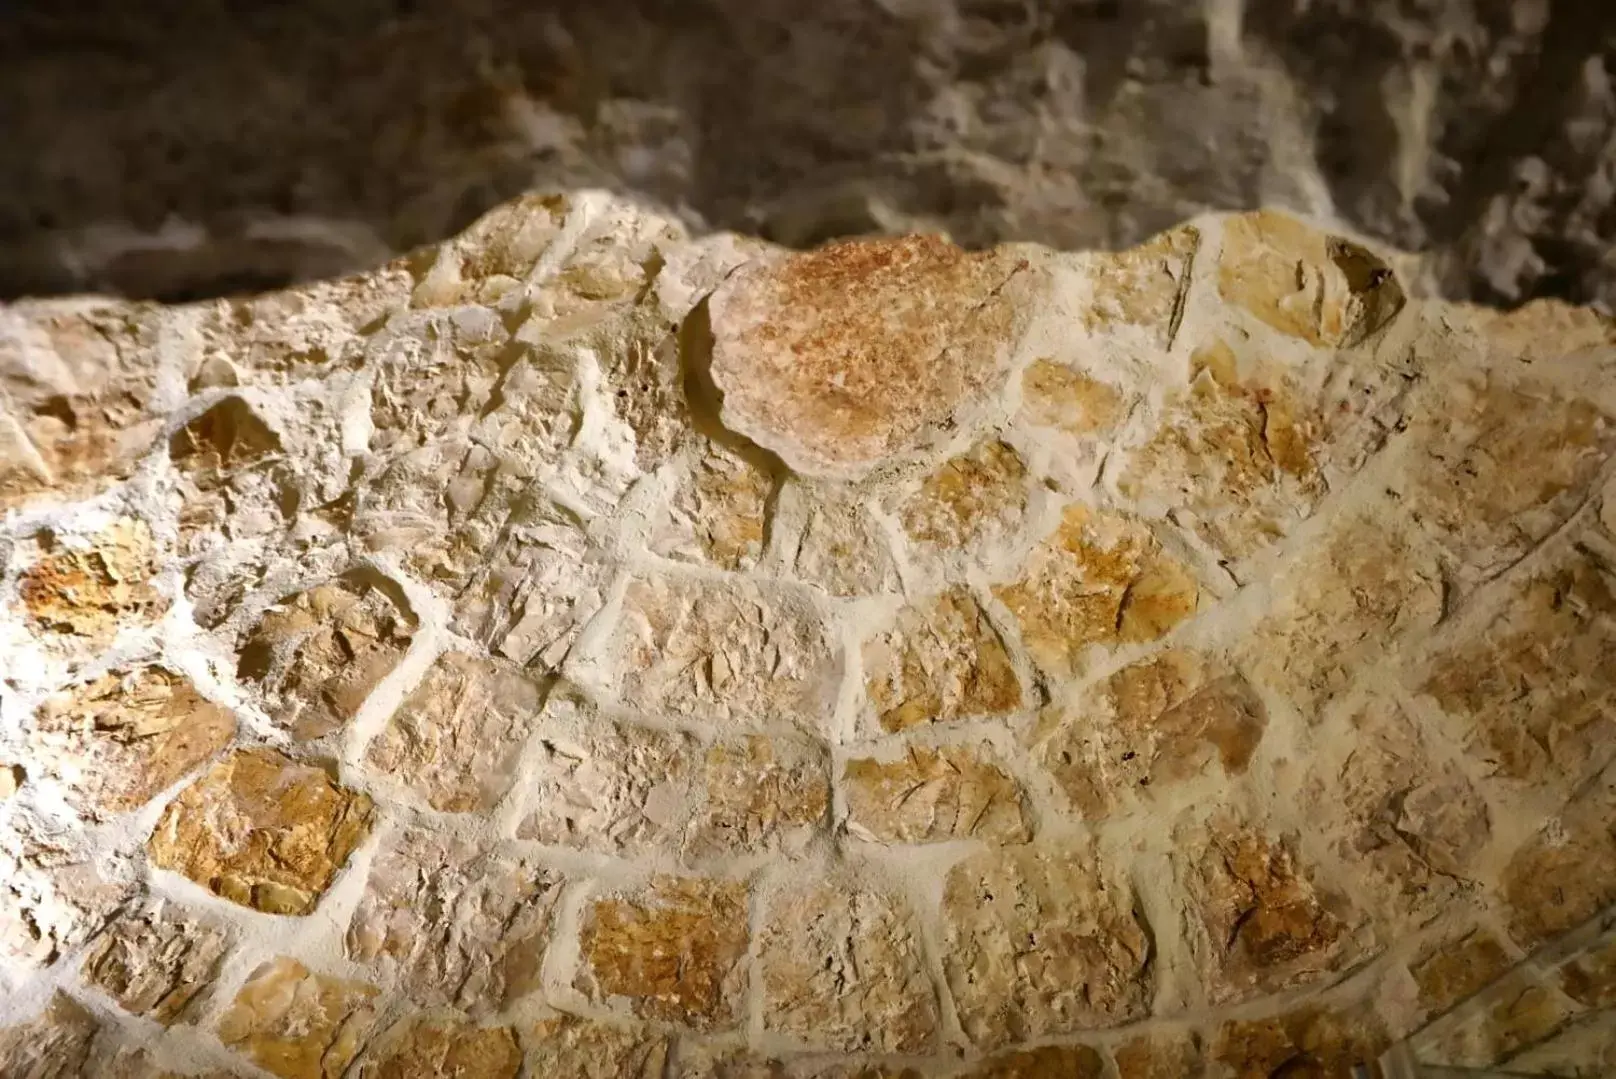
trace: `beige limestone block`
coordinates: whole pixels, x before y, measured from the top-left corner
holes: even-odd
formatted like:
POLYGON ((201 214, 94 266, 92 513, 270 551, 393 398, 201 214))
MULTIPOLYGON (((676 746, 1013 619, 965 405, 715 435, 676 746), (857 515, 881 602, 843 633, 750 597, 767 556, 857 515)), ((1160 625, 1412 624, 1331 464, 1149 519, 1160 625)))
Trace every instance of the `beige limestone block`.
POLYGON ((834 878, 792 883, 769 899, 758 948, 764 1030, 813 1049, 888 1053, 920 1053, 934 1047, 938 1034, 938 1004, 924 965, 918 932, 912 915, 899 899, 851 880, 834 878))
POLYGON ((92 496, 127 477, 161 431, 162 419, 154 410, 159 354, 155 345, 156 321, 149 310, 106 301, 73 301, 19 302, 0 315, 0 511, 42 501, 56 502, 92 496))
POLYGON ((1484 332, 1490 348, 1500 357, 1531 364, 1616 345, 1616 320, 1593 307, 1576 306, 1558 298, 1539 297, 1510 310, 1476 309, 1473 313, 1484 332))
POLYGON ((574 984, 597 1003, 626 1002, 636 1015, 700 1030, 730 1029, 741 1020, 741 997, 745 990, 748 940, 748 898, 746 884, 737 881, 660 876, 639 889, 594 899, 586 910, 580 936, 581 965, 574 984))
POLYGON ((961 1079, 1069 1079, 1102 1079, 1106 1074, 1104 1059, 1096 1049, 1086 1046, 1051 1046, 997 1054, 962 1073, 961 1079))
POLYGON ((1390 507, 1377 504, 1337 519, 1320 540, 1287 568, 1273 586, 1275 598, 1268 615, 1239 647, 1247 668, 1261 681, 1282 692, 1310 719, 1351 684, 1358 672, 1397 647, 1401 639, 1431 628, 1444 614, 1443 578, 1436 556, 1390 507))
POLYGON ((1536 1043, 1512 1056, 1507 1065, 1509 1069, 1530 1075, 1570 1076, 1576 1079, 1596 1079, 1616 1073, 1616 1010, 1604 1009, 1580 1015, 1549 1033, 1536 1043))
POLYGON ((439 657, 399 707, 385 729, 372 743, 365 758, 368 767, 400 784, 438 811, 485 813, 493 809, 514 782, 518 760, 543 701, 543 687, 524 674, 463 652, 449 652, 439 657))
POLYGON ((424 1015, 400 1019, 375 1038, 363 1052, 352 1075, 359 1079, 517 1079, 524 1059, 514 1029, 508 1026, 480 1026, 453 1015, 424 1015))
POLYGON ((374 373, 371 415, 373 430, 369 447, 372 452, 394 456, 442 437, 465 433, 493 399, 506 369, 512 336, 497 311, 477 306, 456 306, 396 313, 383 328, 363 341, 365 363, 374 373))
POLYGON ((1029 365, 1022 375, 1022 416, 1035 427, 1057 430, 1076 437, 1104 439, 1115 434, 1126 415, 1129 396, 1124 389, 1092 372, 1042 357, 1029 365))
POLYGON ((714 344, 711 375, 723 395, 722 419, 726 426, 780 455, 792 469, 810 476, 860 476, 888 459, 929 446, 960 413, 1000 388, 1027 313, 1036 270, 1013 250, 969 254, 936 237, 833 243, 817 250, 756 260, 735 271, 709 299, 714 344))
POLYGON ((1597 559, 1579 552, 1561 558, 1528 577, 1515 579, 1498 614, 1444 644, 1435 654, 1419 688, 1451 717, 1451 732, 1485 773, 1528 784, 1534 789, 1567 792, 1608 759, 1616 727, 1616 580, 1597 559))
POLYGON ((1163 350, 1170 346, 1177 329, 1192 266, 1200 241, 1199 229, 1183 226, 1160 234, 1136 246, 1120 252, 1092 252, 1081 257, 1081 263, 1088 272, 1092 290, 1090 305, 1082 312, 1081 320, 1090 333, 1107 333, 1123 327, 1137 327, 1145 332, 1147 343, 1163 350))
POLYGON ((452 1006, 475 1015, 499 1010, 537 988, 563 878, 547 868, 500 854, 474 842, 412 830, 397 832, 375 858, 363 894, 345 936, 346 955, 355 962, 369 965, 422 1006, 452 1006))
POLYGON ((947 723, 971 718, 1001 716, 1020 709, 1023 699, 1021 685, 1005 646, 979 604, 966 589, 957 588, 900 610, 892 627, 866 641, 863 647, 866 690, 882 731, 895 732, 926 724, 947 723))
POLYGON ((698 456, 680 476, 653 535, 653 549, 672 559, 737 571, 752 570, 764 551, 771 501, 777 482, 755 453, 743 453, 715 441, 705 441, 698 456))
POLYGON ((1330 847, 1361 884, 1366 904, 1421 925, 1437 915, 1479 874, 1481 855, 1492 833, 1488 807, 1458 766, 1445 760, 1396 703, 1375 698, 1349 717, 1350 734, 1311 754, 1298 807, 1320 836, 1332 836, 1330 847))
POLYGON ((577 735, 544 738, 529 798, 532 809, 518 827, 518 837, 543 843, 628 856, 674 850, 687 862, 731 855, 799 848, 824 825, 830 800, 827 753, 814 742, 794 738, 750 736, 704 744, 687 735, 629 724, 616 724, 590 716, 588 728, 577 735))
POLYGON ((1501 895, 1509 913, 1509 933, 1518 945, 1529 949, 1583 922, 1616 900, 1616 768, 1611 768, 1585 786, 1537 835, 1516 852, 1502 873, 1501 895))
POLYGON ((1267 727, 1266 710, 1243 678, 1222 664, 1194 651, 1169 650, 1154 658, 1125 667, 1078 698, 1046 709, 1032 736, 1032 756, 1054 779, 1071 803, 1087 819, 1101 819, 1148 799, 1150 793, 1216 770, 1232 779, 1245 773, 1267 727))
POLYGON ((1331 347, 1357 345, 1389 322, 1403 308, 1406 296, 1389 267, 1375 255, 1350 241, 1323 233, 1283 213, 1267 210, 1226 218, 1217 276, 1219 293, 1225 302, 1241 308, 1275 330, 1315 345, 1331 347))
POLYGON ((787 489, 804 492, 810 506, 798 542, 789 559, 794 576, 835 596, 846 597, 892 594, 900 591, 900 580, 889 537, 868 506, 855 496, 830 485, 797 484, 787 489))
POLYGON ((293 760, 274 749, 239 749, 210 769, 170 803, 147 841, 147 852, 155 866, 183 874, 222 898, 266 913, 302 915, 310 914, 336 875, 371 829, 373 806, 370 798, 335 783, 323 768, 293 760))
POLYGON ((1202 1079, 1206 1074, 1205 1051, 1200 1037, 1192 1033, 1140 1035, 1116 1047, 1112 1053, 1119 1079, 1202 1079))
POLYGON ((1346 898, 1324 890, 1315 880, 1316 872, 1301 862, 1295 837, 1269 835, 1224 816, 1209 821, 1202 835, 1185 834, 1174 844, 1173 857, 1183 893, 1186 939, 1209 998, 1216 1003, 1233 1002, 1317 982, 1368 958, 1354 931, 1362 918, 1346 898))
POLYGON ((356 571, 279 600, 246 636, 238 651, 237 678, 259 688, 268 698, 270 719, 297 739, 315 739, 341 729, 354 718, 372 691, 403 659, 414 631, 416 620, 394 584, 369 572, 356 571))
POLYGON ((340 1079, 377 1021, 375 987, 316 973, 294 959, 279 957, 254 969, 217 1025, 220 1041, 243 1054, 259 1067, 283 1079, 340 1079))
POLYGON ((152 584, 156 571, 156 550, 151 530, 143 520, 121 517, 82 545, 49 532, 39 534, 42 556, 24 572, 17 590, 28 616, 41 629, 99 644, 110 642, 122 627, 149 624, 162 615, 169 605, 152 584))
POLYGON ((1109 1027, 1145 1016, 1153 991, 1151 933, 1120 870, 1083 847, 1013 847, 985 851, 957 864, 947 876, 941 910, 943 964, 963 1030, 973 1043, 985 1047, 1109 1027), (1060 941, 1059 947, 1027 949, 1030 940, 1060 941))
POLYGON ((1067 508, 1058 527, 1030 556, 1018 581, 995 588, 995 594, 1016 617, 1026 647, 1038 665, 1053 676, 1067 676, 1079 669, 1090 646, 1153 641, 1196 612, 1200 588, 1188 569, 1166 552, 1146 525, 1130 517, 1075 504, 1067 508))
POLYGON ((923 480, 919 489, 899 507, 899 516, 907 536, 923 549, 942 554, 963 553, 968 557, 979 552, 986 545, 1001 541, 1016 531, 1025 516, 1029 494, 1028 470, 1017 451, 1003 441, 994 439, 982 442, 967 452, 947 461, 923 480))
POLYGON ((185 916, 181 912, 159 905, 116 918, 96 941, 80 967, 85 982, 110 996, 125 1010, 154 1020, 166 1027, 195 1016, 199 999, 212 985, 231 941, 227 932, 185 916))
POLYGON ((905 754, 892 760, 866 757, 847 760, 842 772, 847 831, 860 838, 882 843, 924 843, 973 838, 996 844, 1025 843, 1031 838, 1032 828, 1020 783, 995 762, 984 746, 934 748, 910 746, 905 754))
POLYGON ((1500 941, 1485 929, 1476 929, 1455 940, 1442 943, 1411 965, 1410 970, 1418 989, 1420 1006, 1429 1014, 1440 1014, 1481 990, 1504 974, 1513 964, 1513 959, 1500 941))
POLYGON ((0 1074, 17 1079, 78 1079, 86 1075, 94 1042, 101 1025, 92 1013, 67 994, 57 989, 39 1014, 25 1021, 0 1029, 0 1074))
POLYGON ((670 1054, 670 1042, 666 1036, 655 1032, 563 1016, 536 1021, 520 1030, 520 1041, 526 1052, 531 1074, 570 1079, 663 1079, 670 1054))
POLYGON ((202 697, 188 680, 164 667, 115 671, 46 699, 36 715, 29 743, 38 762, 65 787, 71 800, 90 816, 100 818, 136 810, 231 743, 238 726, 232 713, 202 697))
POLYGON ((1226 1021, 1214 1035, 1211 1055, 1216 1065, 1213 1074, 1242 1077, 1291 1075, 1329 1077, 1354 1075, 1354 1068, 1371 1064, 1384 1051, 1388 1039, 1382 1027, 1368 1010, 1354 1005, 1338 1012, 1315 1006, 1307 1006, 1269 1018, 1226 1021))
POLYGON ((806 597, 797 592, 740 581, 719 582, 677 577, 650 577, 628 583, 619 620, 586 665, 576 671, 575 680, 602 692, 612 692, 631 707, 742 726, 781 721, 814 732, 824 728, 834 704, 838 666, 825 625, 806 597))

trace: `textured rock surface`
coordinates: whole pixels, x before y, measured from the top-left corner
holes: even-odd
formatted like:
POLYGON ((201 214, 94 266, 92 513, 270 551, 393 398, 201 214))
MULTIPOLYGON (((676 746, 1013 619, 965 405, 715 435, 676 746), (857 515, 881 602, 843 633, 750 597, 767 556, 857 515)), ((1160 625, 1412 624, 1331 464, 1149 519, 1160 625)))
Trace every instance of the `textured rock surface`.
POLYGON ((1612 1007, 1616 849, 1611 742, 1616 342, 1596 314, 1545 305, 1507 315, 1422 299, 1402 257, 1284 216, 1198 219, 1131 252, 1069 254, 1028 246, 969 255, 932 238, 795 254, 733 235, 690 239, 670 219, 599 194, 523 197, 453 241, 366 276, 246 299, 166 307, 60 301, 0 307, 0 371, 12 442, 50 467, 0 491, 0 1071, 142 1079, 262 1072, 288 1078, 573 1075, 643 1079, 1135 1079, 1342 1074, 1402 1038, 1432 1062, 1593 1070, 1612 1007), (36 385, 72 372, 86 384, 64 405, 36 385))

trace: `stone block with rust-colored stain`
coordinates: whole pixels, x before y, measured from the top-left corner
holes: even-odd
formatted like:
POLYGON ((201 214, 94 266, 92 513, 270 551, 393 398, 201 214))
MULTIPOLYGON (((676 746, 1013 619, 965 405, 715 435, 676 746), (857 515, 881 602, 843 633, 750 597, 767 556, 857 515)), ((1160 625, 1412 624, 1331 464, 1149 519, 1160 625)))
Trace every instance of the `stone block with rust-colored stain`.
POLYGON ((747 888, 743 882, 663 876, 633 891, 593 899, 585 913, 580 939, 581 965, 574 984, 598 1003, 624 1002, 639 1016, 702 1030, 733 1028, 742 1018, 741 999, 746 983, 748 936, 747 888))
POLYGON ((1104 818, 1148 798, 1152 792, 1217 770, 1231 780, 1245 773, 1267 727, 1267 711, 1245 680, 1230 668, 1198 653, 1171 649, 1154 658, 1125 667, 1076 699, 1047 708, 1032 736, 1032 754, 1086 819, 1104 818))
POLYGON ((201 696, 185 677, 161 666, 115 671, 47 698, 36 714, 29 742, 44 771, 65 787, 71 801, 89 815, 98 818, 135 811, 231 743, 238 728, 234 714, 201 696))
POLYGON ((363 1051, 351 1074, 357 1079, 515 1079, 522 1070, 523 1056, 514 1028, 500 1025, 481 1026, 454 1015, 430 1014, 401 1018, 373 1039, 363 1051))
POLYGON ((618 622, 587 657, 575 654, 568 674, 588 688, 646 712, 663 712, 742 727, 777 721, 813 732, 823 729, 833 708, 839 665, 828 630, 809 597, 796 590, 764 586, 747 581, 715 581, 671 576, 635 579, 628 584, 618 622))
POLYGON ((1125 417, 1130 397, 1127 391, 1091 372, 1043 357, 1028 365, 1022 376, 1022 415, 1032 426, 1062 431, 1075 437, 1104 439, 1114 434, 1125 417))
POLYGON ((377 1021, 379 990, 367 984, 318 973, 292 958, 278 957, 254 969, 216 1025, 219 1037, 225 1045, 240 1051, 257 1066, 283 1079, 340 1079, 377 1021))
POLYGON ((994 1055, 961 1074, 961 1079, 1101 1079, 1107 1075, 1104 1059, 1099 1051, 1089 1046, 1074 1045, 1070 1046, 1049 1046, 994 1055))
POLYGON ((1029 495, 1029 470, 1016 450, 1002 440, 990 439, 949 460, 925 477, 918 490, 897 508, 903 529, 914 543, 935 554, 963 554, 968 556, 1015 533, 1025 516, 1029 495))
POLYGON ((1562 991, 1581 1004, 1593 1008, 1609 1008, 1616 1005, 1616 933, 1607 933, 1599 942, 1584 949, 1562 966, 1559 973, 1559 984, 1562 991))
POLYGON ((806 475, 862 475, 885 461, 931 445, 957 415, 1001 388, 1040 272, 1013 250, 968 253, 935 236, 837 242, 814 251, 760 258, 735 271, 709 299, 714 346, 711 374, 723 396, 722 419, 726 426, 778 454, 793 469, 806 475))
POLYGON ((923 725, 1002 716, 1020 709, 1023 699, 1022 687, 1005 645, 979 604, 966 589, 957 588, 901 609, 890 628, 868 639, 862 648, 867 693, 881 729, 892 733, 923 725))
POLYGON ((368 748, 366 766, 403 785, 437 811, 484 814, 494 808, 514 783, 518 761, 543 702, 543 686, 524 673, 461 651, 441 654, 368 748))
POLYGON ((1327 891, 1315 880, 1316 871, 1302 863, 1294 836, 1269 836, 1235 821, 1219 818, 1210 822, 1201 836, 1186 834, 1175 845, 1174 855, 1183 892, 1188 945, 1209 996, 1216 1003, 1238 1001, 1322 981, 1368 957, 1354 932, 1362 918, 1346 898, 1327 891))
POLYGON ((957 864, 947 876, 942 904, 943 965, 964 1033, 978 1046, 989 1047, 1110 1027, 1146 1016, 1154 989, 1152 933, 1120 868, 1083 847, 1011 847, 985 851, 957 864), (1058 946, 1028 949, 1033 940, 1059 942, 1058 946))
POLYGON ((126 914, 112 922, 91 948, 80 969, 86 982, 110 996, 122 1009, 168 1026, 195 1015, 197 1001, 213 984, 231 942, 227 932, 186 917, 182 909, 158 906, 126 914))
POLYGON ((811 1049, 916 1054, 934 1048, 939 1032, 938 1003, 926 970, 918 928, 908 907, 899 898, 852 881, 836 878, 792 883, 769 898, 758 947, 764 1030, 811 1049))
POLYGON ((81 540, 46 532, 40 534, 41 557, 25 571, 17 588, 23 607, 35 625, 48 632, 102 644, 110 642, 122 628, 146 625, 156 621, 170 605, 152 584, 157 572, 156 549, 150 527, 142 520, 119 517, 104 530, 81 540))
POLYGON ((1405 295, 1390 268, 1374 254, 1349 240, 1319 232, 1301 221, 1280 212, 1264 210, 1225 219, 1217 277, 1219 293, 1225 302, 1241 308, 1273 329, 1316 346, 1343 347, 1359 344, 1390 322, 1405 305, 1405 295))
POLYGON ((450 1006, 472 1014, 498 1011, 537 989, 563 879, 560 874, 540 865, 491 850, 485 843, 411 830, 395 832, 375 856, 365 888, 346 933, 345 948, 349 960, 371 967, 415 1002, 427 1007, 450 1006))
POLYGON ((911 745, 904 754, 890 760, 869 757, 849 759, 843 767, 842 784, 846 806, 846 828, 854 836, 880 843, 924 843, 973 838, 1000 844, 1026 843, 1031 837, 1031 822, 1021 784, 989 756, 985 746, 931 748, 911 745))
POLYGON ((1192 1032, 1139 1035, 1111 1050, 1119 1079, 1201 1079, 1206 1073, 1205 1048, 1200 1036, 1192 1032))
POLYGON ((1145 524, 1131 517, 1075 504, 1067 508, 1057 529, 1031 554, 1018 581, 995 588, 995 594, 1016 617, 1027 649, 1040 668, 1060 678, 1078 671, 1089 647, 1154 641, 1197 611, 1200 587, 1188 569, 1167 552, 1145 524))
POLYGON ((1389 1043, 1384 1029, 1367 1009, 1350 1005, 1338 1013, 1322 1006, 1304 1007, 1269 1018, 1227 1021, 1216 1031, 1210 1053, 1218 1074, 1245 1077, 1347 1077, 1355 1074, 1354 1069, 1372 1064, 1389 1043))
POLYGON ((170 803, 146 843, 148 855, 157 867, 178 872, 222 898, 268 914, 308 915, 372 827, 372 799, 339 784, 320 766, 296 761, 271 748, 239 749, 205 772, 170 803))
POLYGON ((1513 965, 1514 959, 1499 940, 1485 929, 1475 929, 1459 938, 1439 944, 1409 968, 1418 988, 1420 1007, 1430 1014, 1439 1014, 1479 991, 1499 977, 1513 965))
POLYGON ((281 599, 247 635, 239 650, 236 677, 261 689, 268 699, 270 716, 277 726, 299 739, 315 739, 340 729, 354 718, 372 691, 403 659, 414 631, 415 619, 392 584, 364 572, 355 572, 281 599))

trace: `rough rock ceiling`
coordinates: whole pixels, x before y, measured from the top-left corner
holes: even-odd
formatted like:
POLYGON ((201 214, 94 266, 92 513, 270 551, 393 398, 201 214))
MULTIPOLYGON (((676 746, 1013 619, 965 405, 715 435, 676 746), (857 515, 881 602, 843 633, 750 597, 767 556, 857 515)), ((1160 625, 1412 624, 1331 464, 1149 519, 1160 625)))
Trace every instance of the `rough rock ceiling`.
POLYGON ((1616 5, 1598 0, 615 0, 287 3, 89 0, 76 4, 8 6, 0 33, 0 295, 104 288, 173 298, 249 288, 380 262, 386 253, 445 238, 495 203, 530 188, 602 186, 640 195, 698 222, 800 245, 847 233, 944 229, 966 246, 1020 238, 1069 249, 1127 246, 1206 208, 1292 207, 1434 257, 1418 287, 1505 304, 1541 296, 1616 300, 1616 5))
POLYGON ((1424 1061, 1604 1075, 1616 1010, 1616 324, 1590 311, 1542 300, 1508 313, 1413 297, 1384 255, 1276 212, 1200 218, 1120 255, 1014 245, 972 254, 930 237, 845 243, 799 254, 729 234, 690 239, 673 220, 596 195, 521 198, 449 243, 351 279, 184 307, 68 298, 0 306, 0 1076, 271 1075, 286 1079, 1147 1079, 1341 1076, 1409 1033, 1424 1061))

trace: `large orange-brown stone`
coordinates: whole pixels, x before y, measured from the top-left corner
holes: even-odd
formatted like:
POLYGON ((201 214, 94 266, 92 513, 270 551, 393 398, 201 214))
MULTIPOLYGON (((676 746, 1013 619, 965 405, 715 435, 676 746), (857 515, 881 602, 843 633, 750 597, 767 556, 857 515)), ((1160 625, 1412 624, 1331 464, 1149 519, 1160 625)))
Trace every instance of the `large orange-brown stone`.
POLYGON ((120 517, 103 531, 81 541, 47 532, 40 534, 41 558, 25 572, 17 588, 24 607, 34 623, 45 630, 98 643, 110 642, 121 628, 149 624, 167 610, 168 602, 152 585, 156 571, 155 546, 150 527, 142 520, 120 517))
POLYGON ((1006 250, 970 254, 934 236, 832 243, 815 251, 759 259, 735 271, 709 300, 714 348, 711 377, 723 395, 724 424, 780 455, 796 471, 810 475, 860 475, 886 459, 928 445, 957 414, 1000 385, 1027 311, 1025 298, 1036 272, 1019 254, 1006 250))
POLYGON ((267 913, 305 915, 312 912, 324 892, 372 827, 372 800, 337 783, 321 767, 296 761, 271 748, 238 750, 206 772, 169 805, 147 841, 147 851, 155 866, 178 872, 225 899, 267 913))
POLYGON ((740 1018, 741 995, 745 988, 748 939, 747 889, 744 883, 711 879, 660 877, 638 891, 595 899, 587 910, 581 932, 581 964, 577 986, 598 1001, 625 1000, 637 1015, 705 1030, 732 1027, 740 1018))
POLYGON ((523 1057, 515 1031, 509 1026, 479 1026, 452 1015, 427 1015, 400 1019, 375 1038, 362 1054, 353 1073, 357 1079, 516 1079, 521 1070, 523 1057))

